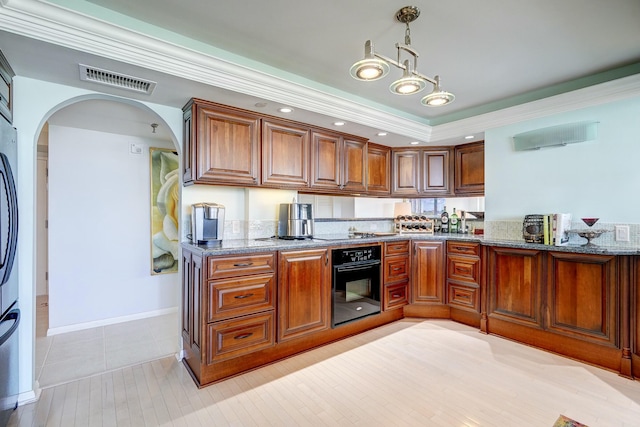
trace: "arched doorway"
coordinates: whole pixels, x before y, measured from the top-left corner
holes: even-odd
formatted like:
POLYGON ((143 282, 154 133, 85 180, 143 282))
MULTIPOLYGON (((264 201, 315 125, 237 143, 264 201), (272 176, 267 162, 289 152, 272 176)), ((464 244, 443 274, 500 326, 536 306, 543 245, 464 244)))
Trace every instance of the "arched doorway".
POLYGON ((157 114, 142 104, 122 100, 118 98, 97 96, 77 98, 50 113, 42 130, 47 132, 46 145, 43 138, 38 138, 37 162, 46 161, 47 168, 38 167, 38 188, 46 184, 49 202, 37 201, 38 213, 46 206, 48 226, 43 237, 36 226, 36 263, 39 267, 36 288, 36 302, 49 301, 46 328, 36 306, 36 378, 44 387, 82 376, 98 373, 100 366, 107 370, 178 352, 178 323, 166 326, 175 333, 159 337, 163 342, 159 344, 154 336, 148 343, 139 337, 128 343, 125 338, 131 334, 112 326, 136 320, 158 317, 177 310, 179 295, 179 274, 154 275, 150 274, 150 191, 150 148, 178 151, 175 137, 157 114), (128 357, 121 357, 118 362, 107 361, 109 346, 115 352, 126 343, 128 357), (70 350, 70 354, 61 354, 54 346, 57 340, 70 350), (104 327, 114 332, 109 345, 104 327), (43 169, 48 170, 46 182, 40 174, 43 169), (71 369, 72 377, 59 376, 71 369), (56 374, 46 378, 47 368, 56 374), (44 251, 49 262, 41 263, 44 251), (44 264, 47 273, 42 274, 39 268, 44 264), (48 286, 39 280, 48 277, 48 286), (41 293, 44 289, 47 295, 46 300, 41 293), (74 345, 66 341, 73 338, 74 345), (90 367, 88 361, 96 362, 90 367))

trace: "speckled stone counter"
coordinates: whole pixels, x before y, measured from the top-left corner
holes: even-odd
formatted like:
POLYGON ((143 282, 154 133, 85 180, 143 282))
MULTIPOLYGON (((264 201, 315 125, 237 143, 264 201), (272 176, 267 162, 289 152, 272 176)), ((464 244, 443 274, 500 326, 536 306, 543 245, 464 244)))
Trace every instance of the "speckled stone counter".
POLYGON ((436 233, 432 235, 410 234, 383 236, 350 238, 346 236, 320 235, 311 240, 285 240, 273 238, 223 240, 220 245, 215 246, 195 245, 189 242, 183 242, 182 247, 188 248, 192 251, 206 255, 222 255, 289 250, 307 248, 352 245, 390 241, 404 240, 408 239, 417 241, 432 240, 450 240, 476 242, 486 246, 504 247, 587 254, 626 255, 640 255, 640 247, 632 246, 586 246, 578 245, 556 246, 528 243, 522 241, 493 239, 478 235, 454 234, 446 234, 436 233))

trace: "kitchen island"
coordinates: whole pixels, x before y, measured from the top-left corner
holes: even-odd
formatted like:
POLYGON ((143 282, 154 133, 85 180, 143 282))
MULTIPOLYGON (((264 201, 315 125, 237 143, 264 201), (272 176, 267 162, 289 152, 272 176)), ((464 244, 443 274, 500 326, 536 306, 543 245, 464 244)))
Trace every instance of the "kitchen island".
POLYGON ((398 234, 355 238, 343 236, 320 236, 316 239, 295 241, 274 239, 228 240, 213 248, 183 242, 183 294, 182 333, 185 364, 198 385, 202 386, 324 344, 406 317, 447 318, 477 327, 483 333, 494 334, 618 372, 628 378, 640 378, 640 247, 563 246, 559 247, 514 241, 488 239, 482 236, 437 234, 430 235, 398 234), (331 329, 331 250, 361 246, 380 245, 383 253, 381 278, 382 308, 380 313, 331 329))

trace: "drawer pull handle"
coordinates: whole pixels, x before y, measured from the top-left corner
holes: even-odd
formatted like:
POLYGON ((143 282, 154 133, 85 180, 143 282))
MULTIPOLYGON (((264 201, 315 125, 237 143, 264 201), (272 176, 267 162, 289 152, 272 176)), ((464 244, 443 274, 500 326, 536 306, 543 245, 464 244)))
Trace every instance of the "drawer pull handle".
POLYGON ((395 267, 391 270, 395 271, 399 271, 403 268, 399 267, 395 267))
POLYGON ((402 294, 398 293, 394 294, 392 294, 392 297, 395 298, 399 298, 403 296, 402 294))
POLYGON ((238 295, 233 298, 238 299, 243 299, 251 297, 255 294, 252 293, 248 293, 250 294, 238 295))
POLYGON ((248 267, 253 265, 253 262, 247 262, 245 263, 238 263, 234 264, 234 267, 248 267))
POLYGON ((238 335, 233 338, 236 340, 240 340, 248 338, 252 336, 254 334, 252 333, 246 333, 244 334, 238 335))

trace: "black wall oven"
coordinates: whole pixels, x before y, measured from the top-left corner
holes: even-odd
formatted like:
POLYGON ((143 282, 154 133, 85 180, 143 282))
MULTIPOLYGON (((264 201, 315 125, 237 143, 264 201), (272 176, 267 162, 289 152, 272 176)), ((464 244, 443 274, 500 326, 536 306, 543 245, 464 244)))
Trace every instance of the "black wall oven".
POLYGON ((367 316, 376 314, 381 312, 380 284, 381 272, 381 246, 376 246, 336 249, 332 250, 332 328, 367 316))

